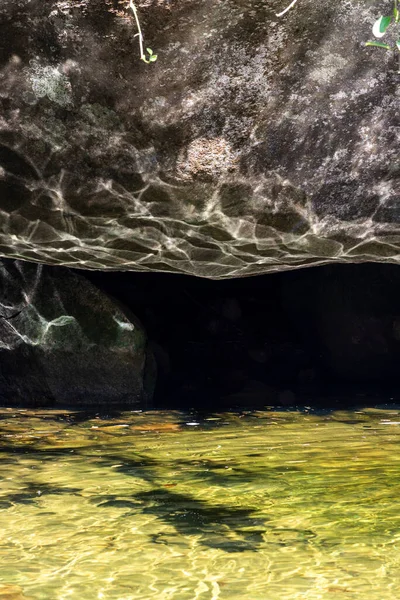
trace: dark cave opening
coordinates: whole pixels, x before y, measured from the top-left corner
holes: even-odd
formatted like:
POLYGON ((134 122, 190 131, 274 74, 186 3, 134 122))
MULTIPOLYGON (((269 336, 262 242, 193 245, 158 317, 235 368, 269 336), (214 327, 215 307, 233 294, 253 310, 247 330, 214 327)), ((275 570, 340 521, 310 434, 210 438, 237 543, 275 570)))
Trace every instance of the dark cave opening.
POLYGON ((365 263, 361 264, 340 264, 247 278, 217 281, 163 273, 107 272, 84 272, 85 276, 137 316, 147 331, 150 348, 157 364, 157 380, 153 407, 167 409, 226 409, 300 405, 325 406, 347 406, 361 404, 392 403, 400 400, 398 392, 400 376, 400 271, 396 265, 365 263))

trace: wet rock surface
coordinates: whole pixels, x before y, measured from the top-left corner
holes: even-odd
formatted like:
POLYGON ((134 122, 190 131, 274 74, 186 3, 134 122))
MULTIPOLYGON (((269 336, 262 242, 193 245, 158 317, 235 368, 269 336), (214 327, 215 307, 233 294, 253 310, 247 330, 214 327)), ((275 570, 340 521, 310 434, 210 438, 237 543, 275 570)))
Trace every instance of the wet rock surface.
POLYGON ((115 0, 70 1, 3 0, 0 7, 0 254, 39 262, 95 269, 170 271, 217 279, 261 273, 330 262, 399 261, 399 177, 398 68, 396 56, 364 47, 375 18, 381 13, 383 1, 303 0, 281 20, 275 16, 286 4, 280 0, 242 2, 206 0, 177 0, 137 1, 147 42, 159 56, 157 63, 146 65, 139 60, 135 25, 126 3, 115 0))
POLYGON ((100 405, 104 407, 111 407, 116 404, 128 407, 145 407, 150 400, 151 390, 151 378, 145 382, 146 352, 146 335, 138 320, 130 318, 108 298, 83 277, 65 269, 40 266, 18 261, 3 260, 0 265, 0 405, 73 406, 78 408, 100 405))

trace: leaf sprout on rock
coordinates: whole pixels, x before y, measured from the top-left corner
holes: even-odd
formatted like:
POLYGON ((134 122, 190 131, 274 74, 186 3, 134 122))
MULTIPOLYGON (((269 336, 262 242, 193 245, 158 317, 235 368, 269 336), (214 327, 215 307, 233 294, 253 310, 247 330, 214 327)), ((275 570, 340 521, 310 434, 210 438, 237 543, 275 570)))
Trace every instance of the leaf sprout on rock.
MULTIPOLYGON (((389 16, 380 16, 375 22, 372 29, 372 32, 375 37, 379 39, 384 37, 389 27, 393 25, 398 26, 400 19, 400 14, 398 4, 400 0, 394 0, 393 10, 393 14, 389 16)), ((385 49, 390 50, 397 48, 400 52, 400 35, 395 44, 394 48, 391 44, 380 41, 375 40, 366 42, 366 46, 371 46, 385 49)))
POLYGON ((142 60, 147 64, 157 61, 157 54, 154 54, 151 48, 146 48, 146 52, 149 54, 147 58, 144 48, 144 41, 139 18, 137 8, 133 1, 134 0, 129 0, 129 6, 131 9, 135 18, 138 33, 134 36, 139 38, 139 42, 140 58, 142 60))

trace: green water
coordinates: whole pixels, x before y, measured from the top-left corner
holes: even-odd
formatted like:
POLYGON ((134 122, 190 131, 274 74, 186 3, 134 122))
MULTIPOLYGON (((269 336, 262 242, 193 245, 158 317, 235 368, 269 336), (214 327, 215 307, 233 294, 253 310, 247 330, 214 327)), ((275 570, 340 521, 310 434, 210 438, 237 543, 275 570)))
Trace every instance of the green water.
POLYGON ((236 600, 310 600, 329 599, 398 600, 400 596, 400 409, 376 409, 318 414, 303 412, 262 412, 211 415, 200 418, 183 413, 124 413, 112 419, 43 411, 18 411, 0 410, 0 599, 87 600, 236 600))

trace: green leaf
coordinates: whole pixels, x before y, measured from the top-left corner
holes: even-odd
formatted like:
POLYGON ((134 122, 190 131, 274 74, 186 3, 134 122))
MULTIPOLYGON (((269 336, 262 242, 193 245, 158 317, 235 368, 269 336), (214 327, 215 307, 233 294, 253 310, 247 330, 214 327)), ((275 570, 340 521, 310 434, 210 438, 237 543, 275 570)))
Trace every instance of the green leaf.
POLYGON ((384 36, 386 31, 389 26, 391 22, 392 18, 391 16, 382 16, 374 23, 372 31, 374 36, 378 38, 380 38, 384 36))
POLYGON ((382 48, 389 50, 391 49, 390 45, 380 42, 374 41, 370 41, 365 44, 367 46, 372 46, 382 48))
POLYGON ((153 55, 153 52, 151 48, 146 48, 147 51, 150 56, 153 55))
POLYGON ((399 51, 400 51, 400 40, 397 40, 396 42, 396 46, 399 51))
POLYGON ((149 62, 155 62, 157 60, 158 56, 159 55, 154 54, 152 55, 151 55, 149 60, 151 61, 149 62))

